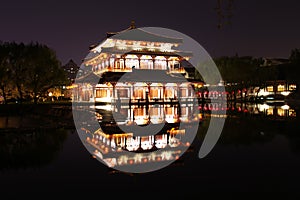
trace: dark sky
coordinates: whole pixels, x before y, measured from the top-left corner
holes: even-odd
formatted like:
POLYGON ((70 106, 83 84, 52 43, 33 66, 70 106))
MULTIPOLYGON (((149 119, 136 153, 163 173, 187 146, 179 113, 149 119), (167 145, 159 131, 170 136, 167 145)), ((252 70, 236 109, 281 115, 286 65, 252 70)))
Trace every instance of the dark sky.
MULTIPOLYGON (((202 45, 212 57, 227 55, 251 55, 257 57, 288 57, 292 48, 300 48, 300 1, 296 0, 264 0, 235 0, 233 5, 231 25, 226 25, 221 29, 217 29, 218 17, 215 8, 218 0, 178 1, 166 1, 160 0, 144 1, 140 0, 136 1, 88 0, 59 1, 55 0, 48 1, 26 0, 28 1, 7 0, 0 3, 0 40, 5 41, 27 42, 36 41, 45 44, 56 51, 58 57, 64 65, 71 58, 79 65, 88 52, 88 47, 92 44, 102 41, 105 37, 107 31, 119 31, 128 27, 131 20, 136 20, 136 27, 161 27, 176 30, 191 37, 202 45)), ((225 9, 227 0, 223 0, 225 9)))

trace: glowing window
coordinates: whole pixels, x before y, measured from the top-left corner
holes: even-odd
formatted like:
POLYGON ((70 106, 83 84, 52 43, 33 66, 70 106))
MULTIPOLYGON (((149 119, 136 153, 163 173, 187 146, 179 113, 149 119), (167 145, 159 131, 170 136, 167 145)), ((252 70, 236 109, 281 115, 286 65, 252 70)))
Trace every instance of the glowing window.
POLYGON ((155 60, 154 67, 154 69, 160 69, 165 70, 167 68, 167 64, 165 60, 155 60))
POLYGON ((295 84, 291 84, 290 86, 289 84, 289 90, 296 90, 296 85, 295 84))
POLYGON ((181 89, 181 96, 184 97, 188 97, 188 89, 181 89))
POLYGON ((267 91, 269 92, 273 92, 273 86, 267 86, 267 91))
POLYGON ((144 108, 134 108, 134 115, 137 116, 146 116, 146 113, 144 108))
POLYGON ((147 43, 145 42, 140 42, 140 45, 143 46, 147 46, 147 43))
POLYGON ((125 63, 126 68, 133 68, 131 67, 139 68, 139 63, 138 59, 126 58, 125 63))
POLYGON ((174 90, 171 88, 166 88, 165 93, 165 98, 174 98, 174 90))
POLYGON ((166 115, 174 115, 174 107, 166 107, 165 109, 166 115))
POLYGON ((159 98, 159 89, 157 88, 152 88, 150 91, 150 97, 153 98, 159 98))
POLYGON ((144 96, 144 89, 140 88, 136 88, 133 93, 134 98, 142 98, 143 100, 144 96))
POLYGON ((285 110, 280 108, 277 110, 278 116, 283 116, 281 117, 285 116, 285 110))
POLYGON ((111 58, 110 61, 110 67, 112 67, 113 69, 114 65, 114 58, 111 58))
POLYGON ((277 88, 278 93, 279 92, 283 92, 285 90, 285 86, 283 85, 278 85, 277 88))
POLYGON ((266 110, 268 116, 269 115, 273 115, 273 108, 270 108, 266 110))
POLYGON ((96 90, 96 97, 99 98, 103 97, 107 97, 107 90, 105 89, 100 89, 96 90))
POLYGON ((150 116, 157 116, 159 113, 158 109, 160 108, 153 107, 149 109, 150 116))
POLYGON ((153 69, 153 61, 148 59, 141 59, 140 62, 140 69, 153 69))

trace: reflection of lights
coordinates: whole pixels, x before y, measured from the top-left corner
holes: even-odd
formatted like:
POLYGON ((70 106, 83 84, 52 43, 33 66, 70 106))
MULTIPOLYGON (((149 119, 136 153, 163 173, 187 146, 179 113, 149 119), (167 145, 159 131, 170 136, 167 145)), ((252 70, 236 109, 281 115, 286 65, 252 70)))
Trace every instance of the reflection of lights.
POLYGON ((129 138, 127 138, 126 144, 126 148, 130 151, 134 151, 138 149, 139 147, 139 137, 135 138, 137 139, 129 138))
POLYGON ((168 160, 169 160, 173 159, 172 152, 168 151, 164 151, 162 154, 162 158, 168 160))
POLYGON ((281 106, 282 109, 287 110, 290 108, 288 105, 285 105, 281 106))
POLYGON ((270 108, 270 106, 266 104, 264 104, 260 106, 261 109, 259 110, 265 110, 270 108))
POLYGON ((133 158, 132 160, 131 158, 128 162, 129 164, 133 164, 134 162, 133 158))
POLYGON ((281 95, 287 96, 291 93, 289 91, 285 91, 280 93, 283 94, 281 95))
POLYGON ((170 138, 170 139, 169 143, 170 147, 176 147, 180 145, 180 143, 179 139, 178 139, 174 137, 170 138))
POLYGON ((158 124, 163 122, 162 118, 157 116, 153 117, 152 115, 151 118, 151 122, 154 124, 158 124))
POLYGON ((103 155, 100 153, 102 152, 100 152, 96 150, 95 149, 94 156, 92 157, 96 156, 101 159, 103 159, 103 155))
POLYGON ((258 94, 258 96, 266 96, 270 94, 271 93, 266 91, 260 90, 258 94))
POLYGON ((148 119, 141 118, 135 117, 138 118, 134 120, 137 125, 144 125, 148 123, 148 119))
POLYGON ((147 149, 151 149, 152 147, 152 145, 150 141, 143 141, 141 144, 142 149, 147 150, 147 149))
POLYGON ((283 116, 281 117, 285 116, 285 109, 279 108, 278 108, 277 112, 278 116, 283 116))
POLYGON ((169 133, 174 134, 185 134, 185 129, 179 130, 175 130, 173 127, 169 132, 169 133))
POLYGON ((161 161, 163 159, 159 156, 158 156, 154 159, 157 161, 161 161))
POLYGON ((172 115, 166 115, 165 118, 166 122, 169 123, 176 123, 178 120, 176 116, 172 115))
POLYGON ((110 111, 112 110, 112 106, 110 105, 98 105, 94 107, 97 109, 98 109, 110 111))

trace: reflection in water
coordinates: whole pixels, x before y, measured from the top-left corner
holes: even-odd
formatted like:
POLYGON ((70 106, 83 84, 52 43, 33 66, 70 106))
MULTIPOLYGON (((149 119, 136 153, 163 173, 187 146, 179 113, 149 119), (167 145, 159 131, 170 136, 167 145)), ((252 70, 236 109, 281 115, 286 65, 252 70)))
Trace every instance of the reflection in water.
POLYGON ((281 103, 283 104, 263 104, 241 103, 229 103, 225 106, 221 104, 215 103, 207 103, 199 106, 199 109, 203 112, 207 114, 206 116, 209 115, 210 111, 215 110, 215 111, 222 110, 227 110, 227 116, 231 117, 230 116, 238 114, 242 114, 256 116, 260 116, 265 118, 274 119, 288 119, 286 118, 292 119, 297 117, 296 113, 297 111, 298 110, 292 107, 287 104, 281 103))
POLYGON ((37 130, 23 131, 8 131, 4 133, 0 134, 0 169, 17 169, 34 168, 38 168, 50 164, 56 157, 60 152, 69 132, 64 129, 35 129, 37 130))
POLYGON ((119 167, 137 165, 145 165, 157 164, 160 162, 166 162, 166 164, 177 160, 191 144, 196 134, 198 125, 201 121, 202 117, 198 107, 191 104, 185 104, 180 107, 177 105, 165 105, 133 106, 130 107, 122 106, 118 108, 113 108, 106 106, 96 106, 96 118, 100 126, 97 130, 93 131, 87 126, 81 134, 84 142, 94 157, 100 160, 110 167, 119 167))
MULTIPOLYGON (((281 104, 257 104, 237 103, 231 104, 229 103, 225 109, 221 104, 205 104, 201 106, 203 113, 203 122, 199 128, 198 137, 202 140, 204 137, 209 123, 210 111, 213 109, 218 110, 227 109, 226 121, 220 138, 219 144, 230 146, 246 146, 256 144, 262 145, 260 144, 272 143, 274 139, 280 136, 281 137, 286 138, 290 145, 290 149, 295 153, 300 152, 300 139, 297 133, 300 131, 299 120, 298 109, 283 103, 281 104)), ((285 143, 281 138, 280 142, 285 143)), ((276 146, 284 145, 280 143, 276 146)))
MULTIPOLYGON (((84 141, 95 158, 104 162, 107 166, 112 167, 147 164, 155 162, 172 161, 177 160, 190 146, 193 141, 186 137, 195 128, 195 124, 199 125, 199 129, 196 130, 199 138, 202 142, 206 134, 210 119, 218 117, 226 118, 225 126, 222 134, 220 143, 226 144, 227 143, 246 144, 260 141, 264 143, 273 139, 277 130, 265 130, 265 126, 274 121, 283 120, 296 119, 296 110, 285 104, 265 104, 227 103, 226 105, 219 103, 205 103, 196 107, 191 104, 179 107, 175 105, 158 105, 125 107, 116 108, 109 106, 96 106, 96 118, 101 126, 93 131, 88 125, 81 134, 84 141), (133 127, 150 127, 151 132, 139 135, 135 132, 133 127), (223 111, 226 110, 227 114, 218 114, 218 111, 223 111), (126 152, 133 152, 131 155, 126 152), (215 111, 213 115, 211 111, 215 111)), ((270 125, 271 128, 275 126, 270 125)))
MULTIPOLYGON (((96 129, 91 126, 92 120, 83 124, 81 132, 85 142, 89 146, 94 157, 101 160, 111 167, 118 166, 125 166, 177 160, 182 153, 188 148, 191 148, 192 142, 186 135, 190 133, 195 123, 199 124, 197 136, 202 141, 209 125, 209 120, 213 117, 226 117, 225 125, 220 139, 219 144, 244 146, 242 145, 271 143, 277 135, 281 135, 288 139, 291 150, 295 153, 300 153, 300 139, 297 133, 300 131, 298 109, 285 104, 251 104, 239 103, 223 105, 217 103, 213 104, 203 104, 196 108, 190 105, 183 106, 179 109, 177 105, 172 106, 168 105, 152 105, 147 108, 143 106, 122 107, 117 110, 109 106, 96 106, 96 114, 93 115, 100 126, 96 129), (163 123, 163 127, 158 133, 147 135, 137 135, 133 132, 127 131, 132 129, 133 126, 144 127, 150 127, 156 130, 155 127, 159 127, 163 123), (211 110, 223 110, 227 109, 227 115, 211 115, 211 110), (126 154, 126 152, 132 152, 132 154, 126 154)), ((56 128, 54 129, 41 129, 29 130, 9 129, 5 131, 1 128, 0 141, 0 169, 34 168, 50 164, 61 150, 62 146, 67 139, 68 130, 56 128)), ((11 117, 2 117, 0 123, 4 127, 13 128, 15 123, 20 122, 18 117, 15 122, 15 116, 11 117)))
MULTIPOLYGON (((298 185, 293 183, 299 180, 300 154, 300 142, 299 109, 289 105, 289 109, 284 109, 286 114, 282 115, 274 109, 282 109, 288 107, 283 105, 268 104, 269 107, 261 105, 241 104, 236 103, 224 107, 219 104, 205 104, 199 106, 200 122, 197 136, 192 144, 186 144, 183 140, 189 129, 176 127, 176 123, 170 123, 161 134, 156 134, 150 137, 143 135, 134 137, 132 133, 113 128, 117 124, 127 126, 134 125, 135 114, 126 108, 121 108, 123 114, 115 121, 111 121, 113 116, 111 107, 105 106, 97 108, 97 115, 91 113, 91 117, 97 117, 97 124, 106 125, 107 129, 92 129, 93 119, 82 125, 82 134, 86 144, 90 146, 94 157, 103 161, 109 166, 129 166, 168 162, 167 160, 176 160, 172 165, 161 170, 150 174, 135 174, 127 175, 112 168, 108 168, 91 158, 85 150, 76 133, 71 137, 66 137, 71 133, 61 129, 41 129, 35 133, 31 132, 4 132, 1 128, 0 141, 0 174, 2 193, 7 192, 10 196, 17 193, 24 195, 31 191, 33 195, 41 196, 60 193, 70 195, 75 195, 80 192, 85 195, 92 193, 98 195, 95 189, 101 188, 114 194, 117 189, 121 195, 136 191, 142 191, 149 192, 150 187, 163 188, 171 191, 180 184, 184 183, 188 188, 187 192, 193 191, 199 195, 198 189, 211 192, 248 191, 252 193, 256 191, 267 191, 271 193, 275 191, 297 191, 298 185), (197 155, 202 139, 205 135, 211 117, 226 117, 225 124, 221 137, 210 155, 204 159, 199 159, 197 155), (210 109, 227 109, 227 116, 217 115, 211 116, 210 109), (189 145, 186 154, 177 159, 181 146, 185 147, 189 145), (160 152, 155 150, 153 146, 157 140, 161 141, 156 148, 161 148, 160 152), (272 116, 266 109, 273 109, 272 116), (137 147, 141 147, 147 156, 137 147), (130 156, 124 152, 132 152, 130 156), (18 170, 25 167, 27 170, 18 170)), ((161 117, 157 116, 157 122, 153 121, 148 125, 159 125, 158 121, 165 122, 163 113, 161 117)), ((194 111, 189 114, 185 114, 181 109, 181 115, 185 115, 184 120, 192 120, 194 111)), ((146 121, 154 115, 154 110, 148 113, 144 110, 146 121)), ((167 113, 164 109, 156 112, 167 113)), ((175 107, 172 112, 178 112, 175 107)), ((137 125, 142 127, 147 125, 137 125)))

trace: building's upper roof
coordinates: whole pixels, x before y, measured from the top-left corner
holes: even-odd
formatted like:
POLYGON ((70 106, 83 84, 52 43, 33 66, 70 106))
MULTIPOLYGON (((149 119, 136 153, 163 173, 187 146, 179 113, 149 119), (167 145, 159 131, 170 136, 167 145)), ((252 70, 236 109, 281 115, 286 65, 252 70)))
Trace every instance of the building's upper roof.
POLYGON ((62 66, 64 68, 62 69, 69 70, 67 69, 78 70, 79 68, 79 66, 71 59, 68 61, 69 62, 62 66))
POLYGON ((100 78, 100 76, 96 75, 94 72, 90 71, 89 73, 85 74, 82 76, 77 78, 75 82, 78 83, 88 83, 95 84, 99 82, 100 78))
POLYGON ((140 28, 137 28, 133 29, 129 29, 131 30, 126 29, 125 31, 117 32, 119 33, 112 36, 110 38, 122 40, 141 41, 153 42, 166 43, 173 43, 178 44, 183 43, 183 39, 179 38, 168 37, 166 36, 156 34, 143 30, 140 28))
POLYGON ((181 38, 175 38, 151 33, 140 28, 136 28, 135 21, 131 21, 131 23, 130 27, 124 30, 117 32, 107 32, 107 38, 119 39, 122 40, 141 41, 155 42, 168 43, 173 43, 178 44, 183 42, 183 39, 181 38))

